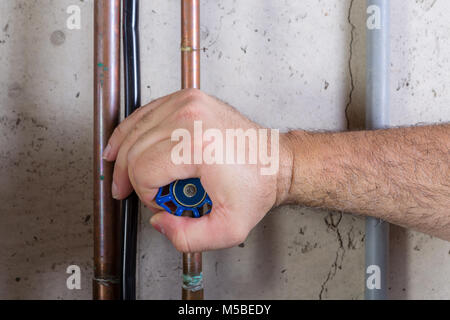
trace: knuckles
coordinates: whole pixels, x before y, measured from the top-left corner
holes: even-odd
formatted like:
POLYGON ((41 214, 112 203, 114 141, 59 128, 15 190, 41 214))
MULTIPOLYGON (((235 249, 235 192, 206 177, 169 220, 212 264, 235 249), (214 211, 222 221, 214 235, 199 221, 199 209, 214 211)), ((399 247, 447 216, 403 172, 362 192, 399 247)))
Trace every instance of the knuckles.
POLYGON ((127 155, 127 161, 128 165, 133 167, 135 164, 137 160, 138 156, 138 154, 135 148, 133 147, 131 147, 128 152, 127 155))
POLYGON ((193 99, 194 100, 200 100, 204 99, 207 95, 200 90, 198 89, 193 88, 190 88, 180 91, 180 99, 183 100, 193 99))
POLYGON ((175 117, 176 121, 185 122, 183 121, 188 121, 201 120, 202 118, 203 113, 202 106, 198 103, 194 101, 189 101, 184 104, 177 112, 175 117))
POLYGON ((121 123, 114 129, 110 139, 110 143, 111 142, 114 140, 121 139, 119 138, 124 136, 123 124, 121 123))
POLYGON ((176 120, 181 121, 186 121, 200 120, 204 117, 206 108, 205 106, 206 94, 201 91, 197 89, 186 89, 181 92, 180 99, 180 107, 176 114, 176 120))

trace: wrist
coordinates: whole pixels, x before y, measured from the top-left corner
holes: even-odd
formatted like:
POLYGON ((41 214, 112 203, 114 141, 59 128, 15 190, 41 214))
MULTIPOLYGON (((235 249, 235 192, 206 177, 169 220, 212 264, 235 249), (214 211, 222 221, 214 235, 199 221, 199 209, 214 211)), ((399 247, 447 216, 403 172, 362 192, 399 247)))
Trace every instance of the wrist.
POLYGON ((275 206, 289 203, 291 188, 293 181, 293 176, 295 157, 295 147, 297 138, 295 133, 291 132, 280 134, 279 167, 277 178, 277 194, 275 206))

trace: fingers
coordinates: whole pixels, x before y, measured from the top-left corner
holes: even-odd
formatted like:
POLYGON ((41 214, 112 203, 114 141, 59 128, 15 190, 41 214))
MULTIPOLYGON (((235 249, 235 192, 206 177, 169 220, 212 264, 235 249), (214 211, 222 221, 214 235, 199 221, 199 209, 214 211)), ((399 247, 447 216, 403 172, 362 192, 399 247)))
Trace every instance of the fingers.
POLYGON ((249 229, 245 227, 246 223, 233 222, 234 218, 225 216, 230 213, 220 213, 214 210, 209 214, 200 218, 178 217, 166 212, 162 212, 158 213, 151 218, 150 222, 154 228, 167 237, 173 244, 178 251, 185 252, 197 252, 232 247, 244 242, 249 233, 249 229))
MULTIPOLYGON (((116 199, 122 199, 128 196, 131 192, 133 188, 130 180, 129 171, 130 170, 129 165, 130 152, 129 151, 131 148, 135 149, 134 145, 124 142, 123 146, 120 149, 114 167, 112 191, 113 197, 116 199)), ((148 148, 147 152, 154 152, 152 145, 162 140, 166 140, 169 135, 170 137, 171 128, 160 125, 150 129, 137 140, 145 140, 145 143, 148 148)))
MULTIPOLYGON (((118 199, 122 199, 129 195, 134 187, 137 192, 139 187, 154 188, 166 185, 176 179, 187 177, 194 172, 193 169, 187 170, 185 165, 180 165, 176 168, 173 168, 172 150, 175 144, 170 139, 174 130, 179 129, 173 120, 166 123, 161 123, 145 132, 140 137, 136 138, 130 136, 125 140, 120 148, 114 168, 112 192, 114 198, 118 199), (144 183, 144 178, 146 182, 152 181, 152 184, 144 183), (183 168, 187 171, 182 172, 183 168)), ((185 127, 192 127, 192 123, 188 122, 185 127)), ((190 149, 185 151, 190 153, 190 149)))
POLYGON ((122 199, 128 196, 132 190, 132 186, 128 172, 130 151, 133 147, 136 153, 145 149, 152 153, 152 145, 159 141, 170 137, 172 133, 175 129, 179 129, 178 125, 183 127, 183 123, 175 121, 178 118, 182 118, 181 122, 185 123, 184 127, 193 127, 192 121, 187 121, 185 114, 187 112, 181 112, 181 117, 175 112, 180 109, 179 104, 183 105, 184 100, 182 95, 178 102, 172 102, 168 101, 159 107, 155 107, 144 115, 134 126, 125 138, 120 141, 121 135, 114 137, 109 144, 114 145, 120 143, 117 151, 115 147, 111 147, 108 157, 112 160, 116 159, 112 187, 112 194, 115 199, 122 199))
MULTIPOLYGON (((176 180, 194 177, 200 177, 199 166, 188 164, 176 164, 172 161, 171 154, 174 144, 170 139, 166 139, 155 144, 141 152, 135 154, 131 151, 129 159, 128 173, 127 174, 133 187, 138 194, 148 190, 157 190, 159 187, 164 186, 176 180)), ((142 195, 141 199, 144 203, 148 203, 153 200, 155 194, 148 192, 142 195)))
MULTIPOLYGON (((140 108, 125 119, 118 125, 111 136, 103 153, 103 159, 110 161, 114 161, 116 158, 120 148, 125 139, 136 129, 136 125, 143 120, 145 124, 148 120, 155 124, 156 124, 167 116, 173 110, 166 108, 158 108, 168 102, 173 98, 174 94, 171 95, 165 96, 155 100, 147 105, 140 108)), ((147 127, 150 128, 151 124, 150 122, 147 127)), ((144 129, 143 125, 140 129, 144 129)))

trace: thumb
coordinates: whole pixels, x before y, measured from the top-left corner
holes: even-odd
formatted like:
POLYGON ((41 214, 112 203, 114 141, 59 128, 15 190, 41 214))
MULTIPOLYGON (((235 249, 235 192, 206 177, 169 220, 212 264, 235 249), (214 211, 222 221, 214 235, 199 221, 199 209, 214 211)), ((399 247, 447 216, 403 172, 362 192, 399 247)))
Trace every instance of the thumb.
POLYGON ((222 215, 214 214, 214 208, 211 213, 200 218, 181 217, 175 216, 164 211, 156 214, 150 220, 151 225, 158 231, 166 236, 173 244, 178 251, 183 252, 198 252, 235 246, 243 242, 248 234, 248 230, 239 225, 231 224, 229 219, 222 215))

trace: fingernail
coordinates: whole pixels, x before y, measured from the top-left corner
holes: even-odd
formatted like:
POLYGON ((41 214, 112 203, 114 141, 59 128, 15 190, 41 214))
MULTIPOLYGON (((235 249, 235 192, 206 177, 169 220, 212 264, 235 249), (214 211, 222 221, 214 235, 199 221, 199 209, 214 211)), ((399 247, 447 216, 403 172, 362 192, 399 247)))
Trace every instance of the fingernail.
POLYGON ((108 160, 109 154, 110 152, 112 147, 111 146, 109 143, 103 152, 102 157, 102 158, 106 160, 107 158, 108 160))
POLYGON ((118 199, 118 190, 117 186, 113 181, 112 186, 112 190, 111 188, 112 196, 114 199, 118 199))
POLYGON ((153 216, 150 221, 151 225, 159 232, 164 235, 165 235, 165 231, 163 227, 157 222, 157 218, 154 218, 157 216, 153 216))

